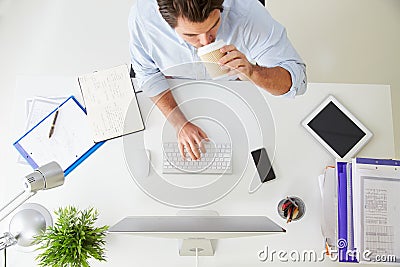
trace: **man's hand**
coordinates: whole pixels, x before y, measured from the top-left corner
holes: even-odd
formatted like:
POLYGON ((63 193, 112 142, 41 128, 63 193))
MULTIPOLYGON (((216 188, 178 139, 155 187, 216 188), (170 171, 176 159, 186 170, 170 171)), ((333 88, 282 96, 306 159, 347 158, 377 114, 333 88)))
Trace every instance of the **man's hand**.
POLYGON ((228 53, 217 62, 221 65, 230 69, 229 75, 239 74, 239 79, 244 80, 248 79, 254 83, 258 86, 266 90, 274 95, 281 95, 287 93, 290 89, 292 85, 291 74, 285 69, 279 66, 275 67, 268 67, 260 66, 256 64, 252 64, 248 61, 247 57, 234 46, 232 45, 226 45, 219 50, 223 53, 228 53))
POLYGON ((153 101, 166 117, 171 124, 177 131, 178 143, 179 148, 182 158, 185 158, 185 153, 184 149, 186 148, 191 158, 194 160, 200 159, 200 154, 199 147, 201 152, 205 153, 204 145, 202 141, 207 141, 208 139, 207 135, 198 127, 187 120, 184 115, 179 108, 170 90, 168 90, 152 98, 153 101))
POLYGON ((206 153, 203 142, 208 140, 207 135, 198 127, 190 122, 186 122, 180 129, 177 129, 178 143, 179 148, 182 158, 186 159, 185 154, 185 148, 193 160, 197 160, 200 159, 200 151, 203 153, 206 153))
POLYGON ((251 76, 253 72, 254 65, 251 64, 248 60, 246 56, 238 50, 237 49, 234 45, 226 45, 219 50, 223 53, 228 53, 217 62, 221 65, 229 68, 230 70, 229 75, 232 75, 239 74, 239 78, 242 80, 247 79, 245 78, 250 79, 251 76))

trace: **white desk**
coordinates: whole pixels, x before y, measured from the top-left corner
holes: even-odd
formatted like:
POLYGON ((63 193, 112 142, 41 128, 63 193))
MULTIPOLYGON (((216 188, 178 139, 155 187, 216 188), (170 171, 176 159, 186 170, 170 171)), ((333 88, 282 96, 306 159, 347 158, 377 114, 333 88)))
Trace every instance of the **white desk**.
MULTIPOLYGON (((264 185, 253 196, 247 193, 250 177, 245 176, 230 193, 204 208, 218 211, 222 215, 266 215, 287 230, 287 234, 245 238, 220 240, 217 246, 215 256, 200 258, 200 266, 262 266, 271 262, 259 262, 257 255, 267 244, 270 250, 284 250, 288 252, 292 250, 314 250, 319 253, 323 248, 323 240, 320 230, 320 210, 317 177, 322 171, 325 165, 332 164, 335 160, 300 125, 300 121, 329 94, 333 94, 341 102, 374 133, 374 138, 358 155, 385 158, 394 156, 390 92, 388 86, 321 84, 309 84, 308 93, 294 100, 272 97, 263 92, 263 95, 269 104, 276 124, 275 135, 276 152, 273 165, 278 179, 264 185), (286 225, 277 213, 276 208, 279 200, 289 195, 295 195, 303 199, 306 205, 306 215, 299 221, 286 225)), ((127 215, 175 215, 178 209, 156 201, 140 190, 131 177, 125 162, 123 138, 119 138, 106 143, 68 176, 64 186, 45 192, 40 192, 30 201, 42 204, 52 212, 60 206, 76 205, 82 208, 92 205, 100 211, 99 223, 112 225, 127 215)), ((116 235, 108 235, 107 240, 107 263, 94 262, 92 266, 194 266, 194 257, 179 257, 176 240, 116 235)), ((79 96, 79 91, 74 78, 30 78, 24 77, 18 85, 15 101, 15 113, 18 130, 24 129, 24 102, 26 98, 37 94, 46 95, 74 94, 79 96)), ((30 172, 30 168, 16 164, 12 166, 1 166, 6 173, 0 177, 1 185, 7 180, 7 197, 13 195, 20 187, 18 179, 12 179, 30 172)), ((8 251, 8 266, 36 266, 33 260, 37 253, 22 253, 11 247, 8 251)), ((157 123, 147 126, 147 130, 143 133, 145 144, 156 150, 159 143, 149 143, 145 136, 152 137, 157 123)), ((144 111, 148 108, 149 101, 139 96, 140 104, 144 111)), ((256 138, 249 142, 247 149, 258 146, 261 139, 256 138)), ((241 82, 236 82, 233 87, 240 90, 250 89, 241 82)), ((152 123, 162 120, 161 112, 155 111, 152 123)), ((0 231, 6 231, 8 224, 7 219, 0 226, 0 231)), ((337 265, 325 259, 324 265, 333 266, 337 265)), ((282 263, 276 259, 273 264, 282 263)), ((252 172, 249 168, 245 174, 252 172)))

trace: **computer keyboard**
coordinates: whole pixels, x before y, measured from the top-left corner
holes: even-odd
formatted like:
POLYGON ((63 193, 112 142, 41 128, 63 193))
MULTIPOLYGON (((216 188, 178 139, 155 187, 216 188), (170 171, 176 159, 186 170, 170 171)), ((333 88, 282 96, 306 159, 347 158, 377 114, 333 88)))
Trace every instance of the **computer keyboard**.
POLYGON ((215 174, 232 174, 232 148, 230 143, 217 143, 209 142, 203 143, 207 153, 201 153, 201 158, 198 160, 192 160, 187 152, 185 150, 186 156, 186 160, 182 159, 178 147, 178 143, 173 142, 164 143, 163 160, 163 173, 172 173, 176 174, 183 173, 215 174))

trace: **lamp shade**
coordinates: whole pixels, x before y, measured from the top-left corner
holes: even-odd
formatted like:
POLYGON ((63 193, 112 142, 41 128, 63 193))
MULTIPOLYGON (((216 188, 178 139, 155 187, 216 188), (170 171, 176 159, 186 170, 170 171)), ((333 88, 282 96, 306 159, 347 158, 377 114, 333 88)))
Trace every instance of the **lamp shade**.
POLYGON ((14 215, 10 221, 9 232, 14 236, 17 241, 17 245, 23 247, 31 247, 35 236, 46 230, 47 227, 52 225, 52 218, 48 210, 41 205, 36 203, 26 203, 21 206, 18 212, 14 215))

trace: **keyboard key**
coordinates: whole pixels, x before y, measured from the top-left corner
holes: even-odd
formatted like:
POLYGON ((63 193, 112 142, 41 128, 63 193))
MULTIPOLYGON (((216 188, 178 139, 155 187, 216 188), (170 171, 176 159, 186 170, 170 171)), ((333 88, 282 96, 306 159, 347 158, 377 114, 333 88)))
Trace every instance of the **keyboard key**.
POLYGON ((177 143, 169 142, 164 144, 163 163, 163 173, 193 173, 216 174, 221 174, 225 173, 228 174, 232 173, 232 170, 230 162, 232 157, 231 148, 231 144, 215 144, 211 142, 205 143, 204 146, 206 150, 206 153, 201 153, 201 158, 198 160, 192 160, 187 152, 185 152, 186 160, 181 158, 177 143))

